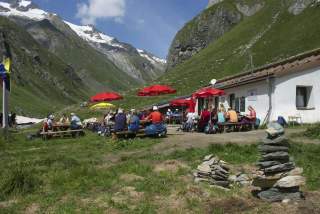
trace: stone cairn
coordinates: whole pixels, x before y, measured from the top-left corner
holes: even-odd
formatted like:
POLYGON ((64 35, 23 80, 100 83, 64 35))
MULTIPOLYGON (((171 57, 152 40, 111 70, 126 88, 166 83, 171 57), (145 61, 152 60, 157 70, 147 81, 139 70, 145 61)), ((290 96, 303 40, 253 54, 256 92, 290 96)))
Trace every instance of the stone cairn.
POLYGON ((261 199, 270 202, 275 202, 295 200, 299 200, 303 198, 303 195, 299 188, 305 184, 305 178, 301 176, 303 170, 300 168, 296 168, 294 163, 288 154, 289 146, 288 139, 284 135, 284 129, 277 122, 269 125, 266 131, 268 135, 267 138, 263 139, 263 143, 257 148, 261 154, 261 158, 257 164, 259 169, 254 176, 253 182, 253 186, 260 187, 261 189, 257 196, 261 199))
POLYGON ((194 172, 195 181, 196 183, 201 182, 207 182, 211 184, 212 185, 225 188, 229 188, 230 183, 228 179, 229 177, 229 171, 230 169, 226 162, 223 161, 211 154, 204 157, 203 161, 197 168, 196 172, 194 172))

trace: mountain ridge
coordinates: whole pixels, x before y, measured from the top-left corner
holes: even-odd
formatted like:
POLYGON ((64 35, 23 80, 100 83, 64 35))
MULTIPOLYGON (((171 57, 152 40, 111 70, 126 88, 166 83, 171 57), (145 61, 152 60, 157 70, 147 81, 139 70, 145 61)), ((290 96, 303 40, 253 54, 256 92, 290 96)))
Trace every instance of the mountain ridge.
POLYGON ((4 4, 4 0, 0 1, 0 15, 6 16, 14 20, 21 19, 16 23, 25 25, 20 21, 24 19, 37 22, 44 20, 48 20, 60 30, 64 32, 69 30, 62 24, 66 24, 77 35, 99 52, 103 54, 116 65, 119 69, 124 71, 138 82, 142 84, 158 77, 163 74, 166 61, 152 55, 159 60, 151 62, 148 58, 144 57, 138 60, 139 64, 134 62, 140 55, 137 50, 139 50, 128 44, 120 42, 116 39, 101 32, 93 26, 86 25, 84 26, 74 24, 62 19, 56 14, 51 13, 38 8, 31 0, 7 0, 4 4), (135 52, 126 52, 126 47, 130 47, 129 50, 135 49, 135 52), (114 52, 118 52, 117 56, 114 56, 114 52), (125 61, 124 65, 121 64, 121 61, 125 61), (122 59, 118 61, 118 57, 122 59))

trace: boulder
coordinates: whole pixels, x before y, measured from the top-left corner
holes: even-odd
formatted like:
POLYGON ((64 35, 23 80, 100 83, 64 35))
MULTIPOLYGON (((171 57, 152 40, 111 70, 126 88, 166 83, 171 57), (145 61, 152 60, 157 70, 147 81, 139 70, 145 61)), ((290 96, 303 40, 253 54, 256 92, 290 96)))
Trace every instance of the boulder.
POLYGON ((279 161, 264 161, 262 162, 258 162, 256 165, 260 167, 262 169, 266 168, 280 164, 282 163, 279 161))
POLYGON ((266 174, 270 174, 282 172, 286 172, 291 170, 294 169, 295 166, 293 162, 289 162, 289 163, 280 164, 272 166, 268 168, 265 168, 264 171, 266 174))
POLYGON ((214 157, 214 155, 212 154, 205 156, 203 160, 204 161, 208 161, 214 157))
POLYGON ((278 160, 285 161, 289 161, 289 156, 288 152, 272 152, 274 153, 270 153, 262 155, 262 159, 260 160, 265 161, 273 161, 278 160))
POLYGON ((300 176, 286 176, 277 181, 274 187, 285 188, 299 187, 300 186, 305 185, 306 180, 305 179, 304 177, 300 176))
POLYGON ((290 193, 283 192, 276 188, 272 188, 267 190, 259 192, 258 195, 258 197, 263 200, 269 202, 280 202, 286 199, 295 200, 301 200, 303 197, 302 193, 298 191, 299 192, 288 192, 290 193))
POLYGON ((295 168, 289 172, 288 173, 287 175, 294 176, 298 175, 302 175, 303 173, 303 168, 297 167, 295 168))
POLYGON ((272 122, 268 124, 268 128, 265 130, 267 134, 269 139, 273 139, 278 137, 284 134, 284 129, 280 124, 275 122, 272 122))
POLYGON ((280 136, 280 137, 273 139, 266 138, 262 140, 263 144, 265 145, 280 146, 288 146, 289 144, 288 138, 287 138, 284 136, 280 136))
POLYGON ((252 184, 254 186, 262 188, 262 189, 269 188, 273 187, 278 180, 279 180, 280 176, 258 176, 254 178, 252 184))
POLYGON ((278 146, 264 145, 260 145, 262 146, 258 146, 258 148, 259 152, 266 153, 278 152, 279 151, 288 152, 289 148, 288 150, 288 147, 284 146, 278 146))
POLYGON ((199 172, 203 173, 210 174, 211 170, 210 165, 206 164, 202 164, 200 165, 196 168, 200 171, 199 172))

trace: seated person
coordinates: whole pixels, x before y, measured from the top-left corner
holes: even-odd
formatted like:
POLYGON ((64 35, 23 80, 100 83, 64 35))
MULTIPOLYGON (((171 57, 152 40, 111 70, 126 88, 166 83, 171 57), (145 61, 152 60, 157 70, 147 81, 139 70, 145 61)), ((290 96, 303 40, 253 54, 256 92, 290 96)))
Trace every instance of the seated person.
POLYGON ((212 124, 216 124, 218 120, 217 116, 217 112, 216 108, 213 108, 211 112, 211 120, 212 124))
POLYGON ((113 126, 115 123, 115 115, 111 112, 110 112, 105 116, 104 121, 104 125, 107 126, 113 126))
POLYGON ((195 113, 191 112, 188 112, 186 118, 187 116, 187 119, 185 128, 186 130, 184 131, 192 131, 194 125, 195 117, 195 113))
POLYGON ((217 116, 218 118, 218 123, 225 123, 226 119, 225 121, 225 116, 224 112, 222 108, 219 108, 217 116))
POLYGON ((211 113, 209 112, 207 108, 203 109, 202 113, 201 111, 200 120, 198 126, 198 130, 199 132, 203 132, 208 123, 209 122, 211 113))
POLYGON ((48 119, 46 119, 48 118, 44 119, 42 126, 42 132, 48 132, 49 128, 48 123, 48 119))
POLYGON ((168 109, 166 113, 166 121, 167 119, 168 123, 171 123, 171 118, 173 113, 172 113, 171 109, 168 109))
POLYGON ((54 119, 54 115, 49 115, 48 120, 47 118, 47 122, 48 130, 53 130, 54 119))
POLYGON ((131 132, 138 132, 139 130, 140 124, 140 120, 138 116, 137 117, 137 112, 134 110, 132 110, 131 113, 131 115, 129 123, 128 130, 131 132))
POLYGON ((237 123, 238 121, 238 115, 236 111, 230 108, 229 108, 227 113, 227 117, 229 120, 229 122, 233 123, 237 123))
POLYGON ((118 112, 115 117, 115 124, 114 131, 116 132, 120 132, 125 130, 127 126, 127 122, 126 115, 123 110, 124 109, 119 109, 118 112))
POLYGON ((70 122, 68 116, 67 118, 66 114, 63 114, 59 121, 59 123, 64 124, 68 124, 70 122))
POLYGON ((251 106, 248 106, 249 115, 248 113, 246 116, 246 118, 250 120, 250 122, 255 122, 256 120, 256 113, 255 109, 251 106))
POLYGON ((71 130, 75 130, 82 129, 82 124, 80 119, 75 113, 71 113, 70 115, 71 117, 70 124, 70 128, 71 130))
POLYGON ((151 121, 152 124, 146 127, 145 131, 146 135, 152 136, 159 135, 165 135, 167 131, 165 126, 163 122, 163 116, 159 111, 157 106, 154 106, 153 108, 153 112, 151 112, 149 116, 148 115, 147 120, 151 121))

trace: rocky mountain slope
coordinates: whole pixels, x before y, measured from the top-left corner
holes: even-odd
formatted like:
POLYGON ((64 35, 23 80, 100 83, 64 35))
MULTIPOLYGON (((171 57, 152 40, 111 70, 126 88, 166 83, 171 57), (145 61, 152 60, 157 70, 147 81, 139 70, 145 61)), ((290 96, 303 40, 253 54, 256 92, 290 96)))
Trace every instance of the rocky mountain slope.
MULTIPOLYGON (((27 30, 31 32, 35 39, 40 41, 47 40, 46 42, 50 42, 56 40, 52 45, 50 51, 55 51, 54 46, 60 45, 60 42, 50 34, 45 35, 38 22, 46 21, 51 23, 56 28, 67 36, 74 36, 76 35, 82 39, 93 48, 97 51, 103 54, 121 70, 140 83, 145 83, 145 82, 156 78, 163 74, 166 61, 158 58, 152 55, 156 60, 150 60, 147 58, 140 55, 137 49, 129 44, 119 42, 114 38, 100 32, 92 26, 79 26, 63 20, 58 15, 41 10, 30 0, 3 0, 2 4, 0 0, 0 15, 6 16, 27 28, 27 30), (71 28, 74 34, 69 33, 71 28), (40 39, 38 34, 42 34, 40 39)), ((56 54, 60 54, 59 52, 55 52, 56 54)))
MULTIPOLYGON (((59 59, 61 63, 68 67, 76 77, 80 81, 78 87, 70 88, 70 94, 75 93, 82 96, 75 96, 70 100, 63 100, 70 98, 62 96, 54 102, 58 106, 67 103, 85 100, 91 95, 99 91, 108 90, 123 91, 139 85, 156 78, 164 72, 165 61, 156 57, 149 53, 139 50, 128 44, 122 43, 113 38, 102 33, 97 30, 92 26, 78 26, 63 20, 58 16, 47 12, 40 9, 29 0, 2 0, 0 3, 0 16, 7 17, 2 19, 3 29, 10 27, 17 29, 24 35, 29 34, 28 39, 32 38, 31 44, 35 46, 34 42, 36 42, 38 47, 42 49, 42 53, 33 53, 41 59, 42 64, 50 64, 49 60, 42 57, 44 54, 59 59)), ((19 71, 23 77, 28 75, 22 64, 21 59, 27 57, 25 52, 18 52, 13 62, 17 67, 22 68, 19 71)), ((16 102, 18 104, 14 110, 22 113, 32 113, 34 109, 26 107, 21 107, 23 99, 18 97, 16 102)), ((56 81, 62 86, 55 89, 64 95, 64 92, 61 87, 67 88, 68 81, 72 81, 68 75, 64 75, 65 82, 56 81)), ((41 70, 54 78, 57 73, 54 65, 49 69, 43 69, 41 70)), ((18 91, 22 88, 21 82, 16 82, 16 72, 13 75, 13 84, 16 86, 13 92, 18 91)), ((47 107, 50 107, 51 100, 50 95, 44 92, 44 104, 46 99, 48 103, 47 107)), ((37 70, 35 63, 30 63, 30 68, 37 70)), ((17 46, 14 40, 10 40, 10 46, 17 46)), ((24 42, 29 42, 26 40, 21 40, 20 46, 25 46, 24 42)), ((46 91, 39 86, 38 91, 46 91)), ((43 112, 49 110, 48 108, 43 108, 43 112)), ((31 52, 28 48, 27 52, 31 52)))
POLYGON ((196 54, 201 50, 207 47, 211 43, 216 41, 240 22, 246 17, 252 16, 264 7, 264 1, 260 0, 246 2, 242 0, 225 1, 221 0, 210 0, 207 9, 185 25, 185 27, 180 30, 175 37, 171 45, 168 56, 168 69, 172 68, 196 54))
MULTIPOLYGON (((171 85, 178 90, 174 96, 186 95, 191 93, 195 90, 208 84, 211 79, 219 79, 223 77, 252 69, 263 65, 281 60, 313 49, 320 48, 320 6, 320 1, 316 0, 261 0, 256 1, 250 0, 224 0, 206 9, 198 16, 189 23, 178 33, 174 42, 168 59, 169 69, 163 76, 159 78, 156 82, 171 85), (201 39, 205 43, 187 59, 182 58, 186 52, 193 52, 194 45, 201 45, 201 39), (220 20, 220 18, 213 20, 214 14, 219 14, 222 10, 231 15, 220 20), (213 37, 209 36, 211 31, 215 32, 214 29, 219 29, 223 25, 220 35, 212 33, 213 37), (202 33, 200 26, 210 26, 212 23, 212 27, 202 33), (258 1, 261 6, 254 6, 258 1), (182 47, 189 47, 190 51, 186 48, 181 50, 182 47), (236 21, 230 22, 231 19, 236 21)), ((138 103, 133 98, 130 105, 146 105, 172 98, 172 96, 167 96, 138 103)))
POLYGON ((49 52, 36 42, 28 32, 11 21, 4 17, 0 17, 0 56, 10 54, 13 62, 12 66, 10 102, 10 109, 18 113, 45 113, 50 110, 53 111, 82 99, 89 95, 87 88, 83 87, 84 81, 74 69, 73 67, 67 64, 53 54, 49 52), (3 47, 9 47, 8 51, 3 47))

